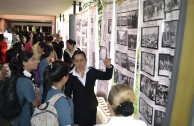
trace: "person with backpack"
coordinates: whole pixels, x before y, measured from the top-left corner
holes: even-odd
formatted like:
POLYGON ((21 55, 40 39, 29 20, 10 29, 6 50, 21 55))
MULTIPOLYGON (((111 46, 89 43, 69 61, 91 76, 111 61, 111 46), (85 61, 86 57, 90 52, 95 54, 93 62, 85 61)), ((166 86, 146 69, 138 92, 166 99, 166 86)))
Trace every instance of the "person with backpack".
POLYGON ((36 108, 32 119, 31 122, 33 126, 44 126, 48 125, 53 126, 69 126, 73 124, 72 113, 73 115, 73 108, 72 103, 69 98, 66 97, 62 91, 62 89, 67 81, 68 79, 69 70, 68 65, 61 61, 54 61, 51 65, 47 66, 44 72, 43 79, 43 86, 42 84, 40 89, 41 95, 41 103, 42 103, 40 107, 36 108), (43 105, 48 103, 47 107, 43 107, 43 105), (57 115, 55 119, 51 117, 53 117, 53 115, 57 115), (49 117, 49 119, 45 119, 45 117, 49 117), (50 106, 54 106, 54 108, 53 108, 50 106), (47 111, 51 111, 50 113, 47 111))
POLYGON ((38 61, 37 61, 32 53, 28 51, 23 51, 18 55, 17 59, 17 63, 15 68, 17 68, 16 72, 15 73, 17 72, 18 75, 16 83, 16 91, 18 100, 20 107, 21 110, 19 115, 14 119, 14 126, 31 126, 31 125, 30 121, 33 113, 34 107, 37 107, 40 103, 40 97, 39 90, 38 88, 34 86, 33 79, 32 71, 35 69, 37 69, 38 63, 38 61))

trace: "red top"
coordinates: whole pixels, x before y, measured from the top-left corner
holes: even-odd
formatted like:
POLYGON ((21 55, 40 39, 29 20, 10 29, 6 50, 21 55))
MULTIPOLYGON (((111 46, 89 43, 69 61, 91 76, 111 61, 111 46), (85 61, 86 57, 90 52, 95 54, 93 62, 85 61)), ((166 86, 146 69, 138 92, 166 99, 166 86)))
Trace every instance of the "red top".
POLYGON ((7 43, 3 40, 1 41, 0 42, 0 63, 3 64, 5 63, 6 59, 6 52, 8 47, 7 43))

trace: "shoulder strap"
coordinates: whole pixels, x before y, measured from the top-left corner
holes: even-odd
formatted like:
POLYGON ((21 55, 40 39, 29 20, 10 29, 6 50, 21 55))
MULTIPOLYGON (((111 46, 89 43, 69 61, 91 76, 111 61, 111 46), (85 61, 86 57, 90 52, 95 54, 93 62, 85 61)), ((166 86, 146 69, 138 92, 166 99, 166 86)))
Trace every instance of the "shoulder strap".
POLYGON ((57 94, 50 98, 48 102, 54 105, 57 100, 62 97, 66 98, 66 96, 62 93, 58 94, 57 94))

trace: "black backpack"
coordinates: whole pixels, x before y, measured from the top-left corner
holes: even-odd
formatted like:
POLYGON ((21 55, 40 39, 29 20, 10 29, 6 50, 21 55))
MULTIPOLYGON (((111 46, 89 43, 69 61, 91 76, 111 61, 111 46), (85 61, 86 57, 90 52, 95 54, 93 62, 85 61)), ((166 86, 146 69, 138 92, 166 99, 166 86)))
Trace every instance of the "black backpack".
POLYGON ((2 80, 0 80, 0 116, 5 119, 9 119, 8 120, 12 119, 18 115, 19 115, 21 111, 23 106, 26 102, 26 99, 23 100, 22 106, 18 104, 18 99, 16 91, 16 87, 17 75, 12 74, 10 77, 7 77, 2 80))

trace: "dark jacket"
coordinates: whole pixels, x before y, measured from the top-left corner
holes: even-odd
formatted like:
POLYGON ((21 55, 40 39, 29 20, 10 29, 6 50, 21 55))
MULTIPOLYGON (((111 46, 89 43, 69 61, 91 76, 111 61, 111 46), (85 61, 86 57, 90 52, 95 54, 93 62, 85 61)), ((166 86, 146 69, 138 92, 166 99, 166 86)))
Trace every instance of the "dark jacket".
POLYGON ((89 68, 89 70, 86 74, 86 80, 85 87, 76 76, 72 75, 72 73, 69 74, 69 79, 65 86, 65 94, 69 97, 71 97, 72 92, 73 93, 74 111, 74 116, 75 124, 79 124, 81 126, 91 126, 95 124, 96 122, 96 111, 98 104, 94 91, 95 82, 97 79, 102 80, 108 80, 112 78, 113 69, 113 65, 112 68, 108 68, 107 67, 106 72, 101 71, 94 68, 89 68))

